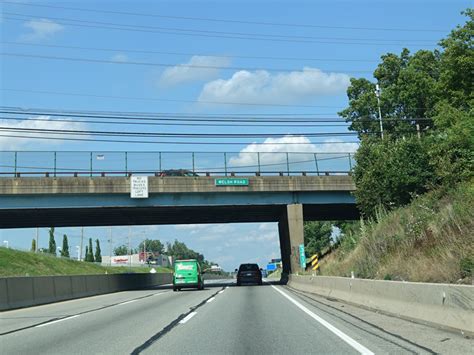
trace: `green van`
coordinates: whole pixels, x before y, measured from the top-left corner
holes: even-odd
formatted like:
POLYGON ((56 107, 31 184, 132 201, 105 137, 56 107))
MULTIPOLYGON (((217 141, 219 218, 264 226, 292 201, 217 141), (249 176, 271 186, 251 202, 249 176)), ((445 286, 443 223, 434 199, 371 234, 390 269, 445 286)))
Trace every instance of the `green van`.
POLYGON ((201 268, 197 260, 193 259, 188 259, 186 260, 176 260, 174 264, 173 285, 173 291, 181 290, 183 288, 196 288, 200 290, 204 289, 204 282, 202 274, 201 268))

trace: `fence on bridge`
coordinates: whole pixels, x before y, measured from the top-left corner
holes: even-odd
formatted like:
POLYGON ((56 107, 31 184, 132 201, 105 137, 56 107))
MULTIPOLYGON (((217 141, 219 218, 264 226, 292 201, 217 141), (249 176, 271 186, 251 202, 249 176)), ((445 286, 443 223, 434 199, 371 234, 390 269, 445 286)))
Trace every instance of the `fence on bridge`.
POLYGON ((88 176, 119 175, 126 176, 132 174, 157 175, 168 170, 183 169, 201 175, 251 175, 255 174, 268 175, 282 174, 287 175, 323 175, 348 174, 354 165, 354 154, 347 152, 333 152, 329 153, 309 152, 180 152, 164 151, 160 152, 94 151, 0 151, 0 177, 23 176, 88 176))

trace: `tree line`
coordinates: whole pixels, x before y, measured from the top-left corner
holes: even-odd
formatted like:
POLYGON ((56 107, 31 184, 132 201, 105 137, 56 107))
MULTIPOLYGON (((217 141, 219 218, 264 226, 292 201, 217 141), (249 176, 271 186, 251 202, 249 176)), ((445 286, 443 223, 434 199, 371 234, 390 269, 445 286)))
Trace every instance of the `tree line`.
MULTIPOLYGON (((361 142, 355 156, 356 164, 352 173, 357 188, 354 194, 363 218, 372 219, 382 210, 388 211, 409 204, 414 197, 434 189, 446 191, 458 183, 472 179, 474 170, 474 114, 473 110, 474 34, 473 9, 468 9, 463 12, 467 19, 464 25, 458 26, 445 38, 439 42, 441 50, 420 50, 412 54, 408 49, 403 49, 400 54, 388 53, 381 56, 381 60, 373 74, 376 82, 363 78, 352 78, 347 93, 349 106, 338 114, 350 124, 349 130, 357 132, 361 142), (379 122, 379 108, 376 93, 376 84, 380 85, 380 106, 384 134, 382 140, 379 122)), ((338 243, 342 237, 359 227, 360 221, 345 221, 341 222, 306 222, 304 226, 305 247, 308 255, 321 253, 338 243), (331 240, 335 226, 341 233, 335 240, 331 240)))
MULTIPOLYGON (((99 239, 95 239, 96 248, 94 254, 92 243, 92 238, 89 238, 89 244, 86 248, 85 254, 84 261, 91 262, 102 262, 100 243, 99 239)), ((38 250, 52 255, 57 256, 57 247, 55 239, 55 228, 51 227, 48 232, 49 232, 49 244, 47 249, 37 249, 36 240, 34 239, 32 240, 31 249, 32 252, 36 252, 38 250)), ((70 258, 68 238, 66 234, 64 234, 63 237, 62 247, 60 249, 60 257, 70 258)))
POLYGON ((114 248, 114 255, 123 255, 134 254, 143 252, 158 255, 164 254, 171 256, 175 259, 196 259, 204 267, 210 267, 211 263, 205 259, 204 255, 191 249, 183 242, 176 240, 172 243, 169 242, 164 245, 159 239, 147 239, 142 241, 137 248, 131 248, 130 252, 127 245, 123 244, 114 248))
POLYGON ((414 197, 430 190, 447 188, 471 178, 474 170, 473 161, 474 126, 473 113, 474 34, 473 9, 468 9, 464 13, 468 19, 463 26, 458 26, 444 39, 439 42, 441 50, 420 50, 412 54, 405 48, 399 55, 392 53, 384 54, 373 74, 381 88, 380 99, 384 136, 382 140, 380 134, 377 99, 374 93, 376 84, 364 78, 353 78, 347 92, 350 106, 339 113, 350 125, 349 129, 358 133, 361 143, 355 155, 356 163, 353 174, 357 188, 355 195, 357 203, 364 217, 373 218, 379 208, 389 210, 408 204, 414 197))

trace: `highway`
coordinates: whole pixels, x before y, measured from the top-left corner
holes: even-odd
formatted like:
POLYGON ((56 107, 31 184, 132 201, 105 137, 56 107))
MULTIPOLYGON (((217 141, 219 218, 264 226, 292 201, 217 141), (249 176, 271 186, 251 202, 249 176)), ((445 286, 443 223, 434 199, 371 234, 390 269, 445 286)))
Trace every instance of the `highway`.
POLYGON ((0 353, 5 354, 254 354, 306 354, 310 353, 331 354, 402 354, 432 354, 436 353, 459 354, 471 352, 473 343, 460 335, 373 312, 310 294, 306 294, 275 283, 265 282, 264 286, 246 286, 236 287, 233 280, 208 280, 204 291, 187 290, 174 292, 167 286, 146 290, 122 292, 3 312, 0 316, 0 353))

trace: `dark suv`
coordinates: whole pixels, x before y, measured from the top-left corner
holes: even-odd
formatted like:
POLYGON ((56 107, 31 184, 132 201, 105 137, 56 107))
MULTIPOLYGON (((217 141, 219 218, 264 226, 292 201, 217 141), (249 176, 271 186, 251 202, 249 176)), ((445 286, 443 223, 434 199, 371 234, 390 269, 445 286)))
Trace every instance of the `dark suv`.
POLYGON ((160 173, 161 178, 162 177, 169 176, 177 177, 175 176, 182 176, 195 177, 199 176, 198 174, 189 170, 183 169, 173 169, 169 170, 165 170, 160 173))
POLYGON ((257 264, 253 264, 250 263, 246 264, 241 264, 237 272, 237 286, 239 286, 243 283, 251 283, 255 284, 262 285, 262 273, 257 264))

